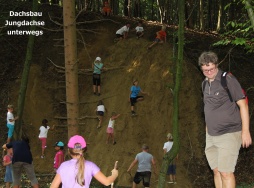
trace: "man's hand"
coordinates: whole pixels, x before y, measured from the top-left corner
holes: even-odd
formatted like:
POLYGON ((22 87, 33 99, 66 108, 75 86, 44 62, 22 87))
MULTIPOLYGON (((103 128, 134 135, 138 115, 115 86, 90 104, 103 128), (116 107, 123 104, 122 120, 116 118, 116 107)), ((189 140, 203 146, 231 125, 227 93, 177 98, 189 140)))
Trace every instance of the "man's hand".
POLYGON ((242 134, 242 147, 244 148, 248 148, 252 143, 252 141, 251 136, 249 131, 243 131, 242 134))

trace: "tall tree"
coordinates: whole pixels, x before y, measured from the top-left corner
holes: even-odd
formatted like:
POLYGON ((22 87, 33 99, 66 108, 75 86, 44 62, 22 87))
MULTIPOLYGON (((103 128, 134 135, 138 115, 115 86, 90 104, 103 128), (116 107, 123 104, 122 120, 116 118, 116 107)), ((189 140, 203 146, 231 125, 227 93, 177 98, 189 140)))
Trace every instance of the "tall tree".
MULTIPOLYGON (((35 36, 34 35, 30 35, 28 41, 25 61, 22 76, 21 83, 18 100, 18 112, 17 114, 19 118, 16 122, 15 128, 14 139, 18 139, 21 138, 22 132, 22 119, 25 102, 25 98, 27 87, 30 69, 31 62, 32 58, 34 43, 35 36)), ((33 6, 32 10, 33 12, 37 12, 38 10, 38 0, 33 0, 33 6)), ((37 28, 36 27, 35 25, 31 25, 30 28, 31 31, 33 31, 37 28)), ((30 19, 35 21, 38 19, 36 18, 38 17, 34 16, 30 19)))
POLYGON ((163 23, 168 23, 169 13, 170 7, 169 0, 157 0, 157 4, 159 8, 160 16, 160 22, 163 23))
POLYGON ((199 25, 199 29, 202 31, 203 31, 205 27, 204 24, 204 0, 200 0, 199 6, 200 4, 199 8, 200 6, 199 11, 199 23, 200 21, 199 25))
POLYGON ((166 173, 169 165, 171 161, 175 158, 179 151, 180 144, 179 143, 179 120, 178 122, 179 116, 179 92, 181 84, 182 76, 183 53, 184 43, 184 25, 185 19, 184 21, 185 16, 184 12, 185 8, 185 0, 180 0, 178 1, 179 13, 178 11, 179 17, 178 38, 178 55, 176 67, 175 83, 173 95, 173 117, 172 121, 173 127, 173 133, 174 143, 172 149, 167 153, 163 159, 163 160, 159 176, 158 184, 158 188, 163 188, 165 187, 165 183, 166 173))
POLYGON ((133 11, 133 16, 136 17, 142 17, 141 12, 141 4, 140 0, 134 0, 133 3, 133 8, 134 6, 133 11))
POLYGON ((248 14, 248 15, 250 19, 253 30, 254 30, 254 17, 253 10, 251 5, 251 1, 250 0, 246 0, 244 1, 248 14))
POLYGON ((75 0, 63 0, 63 18, 64 30, 65 62, 66 89, 66 95, 67 115, 68 133, 68 137, 70 137, 78 133, 78 129, 79 107, 78 81, 78 73, 77 50, 76 28, 75 11, 75 0))
POLYGON ((221 26, 222 10, 223 10, 222 5, 222 0, 217 0, 219 1, 218 6, 219 6, 218 11, 217 26, 216 31, 218 32, 220 30, 221 26))

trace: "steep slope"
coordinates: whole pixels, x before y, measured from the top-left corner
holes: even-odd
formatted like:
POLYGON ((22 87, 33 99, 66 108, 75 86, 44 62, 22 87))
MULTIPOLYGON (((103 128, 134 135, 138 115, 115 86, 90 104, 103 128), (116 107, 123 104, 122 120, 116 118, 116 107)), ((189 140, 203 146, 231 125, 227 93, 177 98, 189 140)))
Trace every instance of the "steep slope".
MULTIPOLYGON (((155 157, 157 164, 157 173, 159 171, 163 156, 162 146, 166 140, 166 134, 172 131, 172 94, 174 65, 172 59, 172 47, 169 43, 156 46, 149 51, 145 48, 152 42, 148 39, 154 36, 154 32, 150 33, 148 29, 144 38, 137 40, 133 32, 128 39, 117 43, 113 43, 115 30, 122 24, 108 23, 93 25, 100 34, 84 34, 87 48, 79 47, 79 63, 80 69, 89 69, 96 56, 100 56, 107 70, 102 73, 102 96, 93 96, 92 87, 92 74, 79 75, 80 95, 80 116, 94 117, 97 100, 103 100, 108 111, 104 117, 102 128, 97 129, 98 119, 91 118, 81 119, 80 134, 84 136, 89 144, 86 158, 95 162, 105 174, 109 175, 115 161, 119 160, 119 177, 115 185, 131 186, 130 175, 125 172, 137 153, 141 151, 141 146, 144 142, 149 145, 151 154, 155 157), (148 92, 150 96, 145 96, 145 100, 136 104, 137 117, 131 117, 130 110, 130 104, 128 100, 133 78, 138 79, 142 90, 148 92), (106 144, 106 129, 109 118, 112 111, 122 114, 116 122, 115 131, 116 145, 106 144)), ((60 86, 64 79, 45 58, 49 57, 55 64, 63 66, 63 62, 54 48, 47 51, 42 49, 36 53, 40 53, 39 65, 33 64, 31 69, 24 116, 25 130, 30 135, 36 173, 47 173, 52 172, 54 150, 51 146, 56 142, 60 140, 67 144, 67 129, 60 125, 65 124, 65 118, 54 118, 57 116, 66 117, 65 110, 65 103, 59 103, 64 101, 64 88, 60 86), (47 118, 51 124, 56 124, 56 130, 49 133, 46 160, 40 158, 40 145, 37 136, 40 123, 43 118, 47 118)), ((183 82, 180 97, 180 134, 181 146, 177 170, 177 177, 178 181, 176 187, 191 187, 191 182, 188 178, 188 161, 193 159, 193 155, 201 155, 197 137, 200 122, 199 90, 199 83, 193 82, 200 73, 190 64, 184 63, 183 82)), ((152 174, 151 187, 155 187, 158 176, 152 174)), ((55 35, 46 42, 53 46, 55 35)), ((17 92, 13 91, 12 97, 17 98, 17 92)), ((20 86, 18 80, 14 87, 20 86)), ((132 169, 133 177, 136 169, 132 169)), ((151 32, 155 30, 148 26, 151 32)))

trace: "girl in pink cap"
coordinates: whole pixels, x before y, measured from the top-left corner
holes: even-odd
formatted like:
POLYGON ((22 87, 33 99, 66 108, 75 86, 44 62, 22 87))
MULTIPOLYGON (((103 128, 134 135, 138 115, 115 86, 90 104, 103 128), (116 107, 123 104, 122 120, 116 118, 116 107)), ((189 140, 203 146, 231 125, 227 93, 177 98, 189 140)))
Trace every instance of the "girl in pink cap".
POLYGON ((84 155, 85 150, 86 152, 86 142, 82 136, 76 135, 72 137, 71 137, 68 143, 68 152, 72 159, 67 161, 63 162, 59 168, 58 167, 57 173, 50 187, 51 188, 58 188, 61 182, 62 184, 62 188, 89 188, 90 184, 91 181, 93 177, 98 180, 102 184, 107 186, 114 182, 118 175, 118 171, 119 170, 115 169, 112 170, 112 175, 107 177, 101 172, 98 166, 94 163, 90 161, 85 160, 84 155))

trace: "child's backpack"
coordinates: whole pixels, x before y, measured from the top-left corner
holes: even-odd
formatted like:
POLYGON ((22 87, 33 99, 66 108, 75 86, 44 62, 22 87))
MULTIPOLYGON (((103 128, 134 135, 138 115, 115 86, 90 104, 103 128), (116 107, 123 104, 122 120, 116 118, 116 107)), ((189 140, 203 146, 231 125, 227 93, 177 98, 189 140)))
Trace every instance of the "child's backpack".
MULTIPOLYGON (((223 72, 221 75, 221 84, 223 88, 227 91, 230 101, 233 102, 233 100, 230 92, 227 85, 227 81, 226 78, 227 74, 231 74, 232 76, 232 73, 228 72, 223 72)), ((245 96, 246 102, 248 106, 248 98, 244 89, 242 89, 243 93, 245 96)), ((202 85, 202 91, 203 93, 206 85, 206 81, 204 81, 202 85)))

